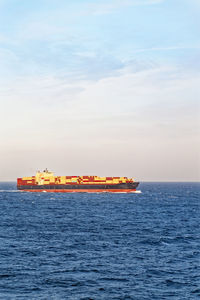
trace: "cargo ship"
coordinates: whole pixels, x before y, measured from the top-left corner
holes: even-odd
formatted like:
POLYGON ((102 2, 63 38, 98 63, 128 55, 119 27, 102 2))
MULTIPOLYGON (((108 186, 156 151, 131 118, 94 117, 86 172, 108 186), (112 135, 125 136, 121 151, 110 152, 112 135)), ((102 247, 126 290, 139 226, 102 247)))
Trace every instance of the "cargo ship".
POLYGON ((136 192, 136 189, 140 182, 136 182, 133 178, 121 177, 109 177, 87 176, 54 176, 53 172, 51 172, 46 169, 42 172, 38 171, 35 176, 29 177, 17 178, 17 189, 21 191, 34 192, 70 192, 68 193, 77 192, 89 192, 93 193, 106 192, 118 192, 116 193, 123 192, 129 193, 132 192, 136 192))

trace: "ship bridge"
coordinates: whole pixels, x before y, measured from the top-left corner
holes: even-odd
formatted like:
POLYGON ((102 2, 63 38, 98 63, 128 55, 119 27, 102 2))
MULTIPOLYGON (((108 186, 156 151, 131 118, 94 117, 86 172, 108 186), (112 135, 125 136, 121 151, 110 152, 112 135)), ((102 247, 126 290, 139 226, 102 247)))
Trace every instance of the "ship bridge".
POLYGON ((47 168, 41 172, 39 171, 36 173, 35 180, 37 184, 41 185, 45 183, 45 180, 48 180, 54 177, 54 173, 49 171, 48 170, 47 168))

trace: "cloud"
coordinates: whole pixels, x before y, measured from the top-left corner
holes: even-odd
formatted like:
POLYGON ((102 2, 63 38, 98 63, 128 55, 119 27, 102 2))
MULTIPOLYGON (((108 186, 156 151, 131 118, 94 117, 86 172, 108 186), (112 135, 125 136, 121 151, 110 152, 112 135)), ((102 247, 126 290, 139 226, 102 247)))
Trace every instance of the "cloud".
POLYGON ((120 9, 124 7, 134 6, 138 6, 151 5, 159 4, 166 0, 126 0, 122 1, 118 0, 108 0, 110 1, 103 2, 100 4, 95 3, 88 6, 90 12, 97 15, 100 14, 108 14, 120 9))
POLYGON ((73 33, 74 31, 73 26, 75 26, 86 19, 89 15, 104 14, 109 14, 118 11, 123 7, 127 8, 132 6, 155 5, 161 3, 165 0, 112 0, 104 1, 87 1, 77 4, 75 0, 73 4, 66 3, 65 1, 60 1, 59 6, 56 1, 42 1, 43 5, 34 5, 31 10, 26 7, 26 14, 18 16, 14 15, 14 19, 9 22, 15 22, 14 33, 11 37, 11 40, 16 40, 20 41, 27 40, 53 40, 51 41, 58 40, 63 41, 70 38, 73 38, 73 33))
POLYGON ((2 145, 0 151, 1 157, 6 157, 1 169, 6 169, 6 165, 10 164, 17 170, 20 163, 20 170, 28 174, 28 168, 39 168, 47 165, 58 173, 73 173, 82 174, 87 173, 104 174, 106 165, 106 174, 119 174, 138 177, 142 179, 161 180, 186 179, 197 180, 197 155, 199 147, 197 135, 199 106, 197 101, 199 97, 199 74, 182 74, 176 67, 163 66, 149 70, 134 73, 123 71, 119 75, 95 81, 80 80, 72 82, 53 76, 44 77, 21 78, 16 82, 10 82, 4 89, 4 93, 0 90, 1 100, 1 121, 3 125, 0 128, 2 145), (123 164, 116 165, 116 161, 120 162, 123 157, 123 164))
POLYGON ((200 49, 200 45, 187 45, 183 46, 175 46, 161 47, 145 48, 141 49, 137 49, 132 52, 134 53, 151 52, 156 51, 166 51, 187 50, 196 49, 196 50, 200 49))
POLYGON ((166 135, 169 138, 172 134, 180 136, 191 135, 190 128, 196 128, 198 110, 197 100, 199 96, 198 87, 200 78, 196 74, 181 76, 177 69, 166 67, 159 68, 151 70, 145 70, 138 73, 130 73, 122 72, 118 76, 106 78, 96 81, 87 81, 83 80, 70 82, 66 79, 51 77, 20 78, 17 82, 8 84, 7 88, 1 89, 1 98, 4 102, 3 106, 7 113, 3 117, 9 113, 13 119, 18 118, 18 114, 22 116, 20 131, 23 130, 23 116, 30 115, 32 121, 37 113, 37 124, 29 126, 34 130, 41 128, 45 130, 49 127, 50 133, 58 135, 67 134, 69 138, 76 135, 78 139, 86 138, 84 135, 74 134, 79 129, 81 123, 83 132, 96 136, 94 128, 105 131, 101 138, 117 139, 119 141, 125 137, 132 137, 130 130, 138 139, 148 135, 152 136, 162 136, 164 126, 166 135), (114 126, 120 134, 120 137, 109 130, 114 126), (188 126, 188 130, 181 132, 181 126, 188 126), (135 129, 139 128, 143 131, 142 135, 135 129), (66 132, 68 126, 74 130, 66 132), (59 127, 64 129, 64 131, 58 131, 59 127), (124 130, 127 134, 122 134, 124 130))
MULTIPOLYGON (((125 66, 135 72, 153 68, 158 65, 160 61, 177 59, 180 50, 187 49, 198 49, 198 44, 196 48, 191 46, 191 44, 183 46, 175 45, 163 47, 160 45, 165 45, 162 39, 155 42, 154 38, 147 38, 147 35, 157 31, 143 32, 144 27, 150 26, 141 19, 134 21, 137 14, 137 10, 132 10, 134 17, 128 16, 129 21, 128 23, 122 22, 126 15, 123 12, 118 16, 121 23, 118 27, 110 21, 110 17, 102 18, 95 18, 87 14, 99 13, 107 9, 110 13, 116 9, 120 11, 121 7, 126 7, 128 12, 129 6, 136 5, 156 5, 163 1, 156 0, 154 1, 148 0, 127 0, 123 1, 111 0, 108 1, 87 1, 79 3, 74 2, 70 5, 63 1, 53 9, 52 3, 57 3, 51 0, 49 6, 47 1, 42 3, 47 5, 35 5, 33 10, 26 8, 27 13, 21 18, 15 15, 14 23, 10 25, 12 29, 7 33, 7 40, 4 39, 6 35, 0 37, 2 41, 2 52, 6 49, 12 53, 13 57, 8 53, 4 57, 3 66, 0 71, 4 77, 10 74, 11 77, 19 73, 18 76, 33 76, 33 74, 41 75, 56 74, 79 80, 80 78, 97 80, 115 75, 121 71, 125 66), (154 52, 159 54, 156 57, 152 58, 154 52), (129 22, 130 26, 126 26, 129 22)), ((147 17, 146 22, 150 21, 147 17)), ((184 56, 181 62, 185 60, 184 56)))

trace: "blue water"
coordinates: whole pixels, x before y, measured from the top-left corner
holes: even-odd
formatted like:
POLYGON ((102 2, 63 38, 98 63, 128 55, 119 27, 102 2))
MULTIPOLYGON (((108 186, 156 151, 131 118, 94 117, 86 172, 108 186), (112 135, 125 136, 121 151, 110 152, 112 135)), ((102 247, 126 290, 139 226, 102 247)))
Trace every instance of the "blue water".
POLYGON ((200 299, 200 183, 144 183, 140 185, 141 194, 77 194, 33 193, 17 192, 14 183, 0 183, 0 299, 126 299, 159 299, 200 299))

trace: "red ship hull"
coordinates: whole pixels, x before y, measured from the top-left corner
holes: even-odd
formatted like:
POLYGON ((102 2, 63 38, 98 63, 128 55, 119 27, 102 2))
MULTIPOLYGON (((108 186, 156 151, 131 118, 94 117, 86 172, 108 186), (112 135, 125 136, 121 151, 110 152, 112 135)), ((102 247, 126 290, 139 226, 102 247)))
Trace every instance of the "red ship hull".
POLYGON ((136 189, 91 189, 93 190, 89 189, 70 189, 71 190, 63 189, 30 189, 31 190, 26 189, 21 191, 30 192, 46 192, 67 193, 100 193, 104 192, 113 193, 131 193, 136 192, 136 189))

